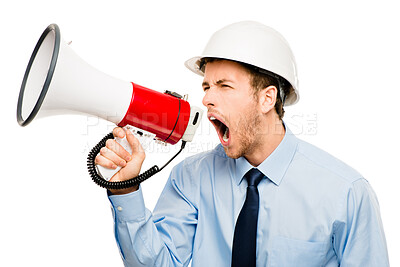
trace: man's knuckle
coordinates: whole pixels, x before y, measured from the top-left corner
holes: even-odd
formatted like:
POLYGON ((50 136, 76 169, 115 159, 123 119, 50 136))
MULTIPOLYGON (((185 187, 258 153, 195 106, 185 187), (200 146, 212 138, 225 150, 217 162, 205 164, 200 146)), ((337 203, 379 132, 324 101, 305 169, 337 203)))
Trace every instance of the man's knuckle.
POLYGON ((106 142, 106 147, 112 149, 114 146, 114 142, 116 142, 112 139, 108 139, 106 142))
POLYGON ((118 127, 117 127, 113 129, 113 135, 115 136, 119 136, 121 133, 122 128, 118 127))
POLYGON ((108 149, 106 147, 102 147, 100 150, 100 155, 103 155, 104 156, 107 152, 108 149))
POLYGON ((99 155, 98 154, 95 158, 95 164, 99 164, 101 161, 101 156, 99 155))

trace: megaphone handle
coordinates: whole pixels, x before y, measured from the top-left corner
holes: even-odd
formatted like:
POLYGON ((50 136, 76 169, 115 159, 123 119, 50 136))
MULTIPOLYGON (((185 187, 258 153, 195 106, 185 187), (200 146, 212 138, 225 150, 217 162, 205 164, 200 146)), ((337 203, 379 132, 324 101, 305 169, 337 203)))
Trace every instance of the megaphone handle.
MULTIPOLYGON (((124 129, 130 131, 139 141, 145 151, 152 141, 153 142, 156 135, 152 133, 143 130, 135 127, 133 126, 127 125, 123 127, 124 129)), ((118 166, 116 169, 111 169, 98 165, 96 165, 97 170, 100 175, 106 180, 109 181, 113 175, 117 173, 117 172, 122 168, 118 166)), ((124 138, 114 137, 115 140, 130 154, 132 154, 132 149, 128 141, 127 140, 126 135, 124 138)))
POLYGON ((179 155, 186 145, 186 141, 182 141, 181 147, 179 151, 165 164, 160 168, 156 165, 155 165, 143 173, 131 179, 125 181, 113 182, 108 181, 98 174, 95 162, 95 158, 99 152, 101 148, 105 146, 107 140, 114 138, 113 133, 110 133, 104 137, 89 153, 87 160, 87 165, 89 174, 94 182, 101 187, 108 189, 123 189, 131 187, 139 184, 145 180, 149 178, 160 171, 164 168, 175 158, 179 155))
MULTIPOLYGON (((119 165, 116 169, 112 169, 108 168, 98 165, 96 165, 97 170, 99 174, 103 178, 107 181, 109 181, 113 175, 115 175, 121 168, 119 165)), ((130 154, 132 154, 132 150, 126 138, 127 137, 122 138, 114 137, 115 140, 130 154)))

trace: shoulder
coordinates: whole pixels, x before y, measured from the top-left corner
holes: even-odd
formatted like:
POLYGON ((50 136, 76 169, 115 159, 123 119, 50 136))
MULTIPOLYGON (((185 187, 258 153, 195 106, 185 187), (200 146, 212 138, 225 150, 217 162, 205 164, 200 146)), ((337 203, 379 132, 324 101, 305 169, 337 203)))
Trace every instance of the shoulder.
POLYGON ((307 167, 307 172, 312 172, 314 171, 325 175, 326 176, 341 180, 343 182, 350 184, 360 179, 363 179, 362 175, 357 171, 345 163, 334 156, 323 150, 309 143, 299 139, 296 156, 293 160, 295 164, 297 161, 303 163, 303 167, 307 167))
POLYGON ((201 185, 210 184, 212 179, 213 179, 216 168, 220 168, 222 164, 226 166, 226 162, 231 160, 225 153, 222 147, 219 145, 212 150, 196 154, 188 157, 173 167, 168 182, 172 186, 183 195, 184 195, 193 203, 197 203, 200 198, 200 193, 201 185))
POLYGON ((213 166, 215 162, 224 161, 230 160, 229 159, 229 158, 225 153, 223 147, 219 144, 213 149, 209 151, 204 152, 193 155, 186 158, 177 165, 177 167, 190 170, 192 172, 199 169, 204 168, 208 166, 213 166))
POLYGON ((172 170, 172 178, 178 178, 181 180, 193 179, 197 181, 202 177, 207 177, 211 176, 215 169, 226 164, 228 161, 233 160, 226 155, 222 146, 218 145, 213 149, 209 151, 204 152, 193 155, 186 158, 175 166, 172 170))

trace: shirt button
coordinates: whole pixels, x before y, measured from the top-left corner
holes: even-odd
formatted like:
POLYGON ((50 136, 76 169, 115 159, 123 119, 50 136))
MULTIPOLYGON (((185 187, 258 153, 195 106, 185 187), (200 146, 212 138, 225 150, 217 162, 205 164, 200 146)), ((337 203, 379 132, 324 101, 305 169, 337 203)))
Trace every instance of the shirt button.
POLYGON ((118 211, 122 211, 124 209, 120 206, 118 206, 117 209, 118 211))

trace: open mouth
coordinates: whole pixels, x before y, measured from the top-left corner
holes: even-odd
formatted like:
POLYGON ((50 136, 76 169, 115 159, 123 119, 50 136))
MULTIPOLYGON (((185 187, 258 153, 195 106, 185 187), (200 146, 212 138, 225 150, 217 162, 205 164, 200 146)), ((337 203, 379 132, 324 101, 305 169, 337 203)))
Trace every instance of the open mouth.
POLYGON ((230 134, 229 127, 220 120, 214 117, 215 116, 210 116, 209 119, 212 123, 216 129, 220 140, 223 146, 224 145, 228 145, 229 141, 230 134))

